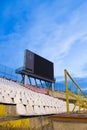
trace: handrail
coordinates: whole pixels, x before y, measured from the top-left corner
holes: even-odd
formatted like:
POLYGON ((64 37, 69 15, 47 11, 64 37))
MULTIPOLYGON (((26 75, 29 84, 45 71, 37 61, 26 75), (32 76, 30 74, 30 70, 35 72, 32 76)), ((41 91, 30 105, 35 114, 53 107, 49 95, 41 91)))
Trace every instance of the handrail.
POLYGON ((0 63, 0 77, 3 77, 11 80, 18 81, 19 81, 19 77, 15 72, 15 70, 11 68, 4 65, 1 65, 0 63))
MULTIPOLYGON (((78 105, 79 110, 78 110, 79 112, 81 108, 87 108, 87 103, 85 99, 86 99, 86 96, 79 86, 71 76, 67 70, 65 68, 64 73, 65 82, 66 94, 66 104, 67 112, 69 113, 70 112, 69 101, 69 96, 73 97, 75 100, 75 104, 74 105, 73 112, 75 109, 77 103, 78 105), (74 92, 73 91, 69 89, 69 80, 67 79, 70 79, 73 85, 74 88, 75 86, 77 91, 79 90, 80 93, 77 94, 77 92, 74 92)), ((70 86, 71 87, 72 89, 72 86, 70 86)))
POLYGON ((67 74, 67 75, 77 87, 80 91, 81 91, 82 95, 86 97, 85 93, 83 92, 79 86, 71 76, 67 70, 65 68, 64 72, 65 70, 65 74, 67 74))

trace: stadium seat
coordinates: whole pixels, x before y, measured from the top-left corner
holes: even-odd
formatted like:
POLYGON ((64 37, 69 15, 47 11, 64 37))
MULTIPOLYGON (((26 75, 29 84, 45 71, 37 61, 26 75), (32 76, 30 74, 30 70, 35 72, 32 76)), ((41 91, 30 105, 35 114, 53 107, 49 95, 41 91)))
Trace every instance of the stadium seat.
POLYGON ((28 115, 35 115, 34 106, 29 104, 27 105, 26 106, 26 110, 28 115))
POLYGON ((39 106, 38 105, 34 105, 34 112, 39 115, 41 115, 42 114, 39 106))
POLYGON ((3 103, 4 101, 4 99, 2 95, 0 93, 0 103, 3 103))
POLYGON ((29 104, 28 103, 27 99, 25 98, 27 97, 22 97, 22 103, 25 105, 29 104))
POLYGON ((40 110, 42 114, 46 114, 45 107, 44 106, 40 106, 40 110))
MULTIPOLYGON (((0 103, 11 104, 15 104, 16 106, 16 110, 19 116, 20 115, 27 116, 36 115, 53 114, 59 113, 66 112, 66 103, 63 101, 59 99, 52 97, 51 96, 36 92, 35 92, 31 90, 26 87, 23 86, 16 82, 11 81, 6 79, 0 78, 0 103)), ((70 107, 72 111, 74 105, 72 104, 70 104, 70 107)), ((76 109, 77 111, 77 106, 76 109)))
POLYGON ((48 106, 45 106, 46 115, 47 114, 51 113, 50 112, 50 110, 48 106))
POLYGON ((16 111, 18 115, 27 115, 27 112, 25 106, 22 104, 16 104, 16 111))
POLYGON ((14 104, 22 103, 22 100, 17 94, 14 98, 14 104))
POLYGON ((9 95, 5 93, 3 97, 4 99, 4 103, 8 104, 12 104, 13 102, 9 95))

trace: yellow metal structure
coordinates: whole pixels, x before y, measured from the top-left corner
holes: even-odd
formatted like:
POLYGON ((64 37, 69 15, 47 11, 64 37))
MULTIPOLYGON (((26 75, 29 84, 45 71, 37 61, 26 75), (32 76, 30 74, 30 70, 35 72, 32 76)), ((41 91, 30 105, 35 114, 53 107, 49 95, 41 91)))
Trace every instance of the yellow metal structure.
POLYGON ((79 112, 82 110, 83 110, 87 109, 87 99, 85 95, 78 85, 71 76, 68 72, 67 70, 64 70, 65 83, 66 91, 66 106, 68 114, 70 111, 71 113, 70 106, 70 97, 73 97, 74 102, 74 106, 72 112, 76 111, 75 110, 76 107, 77 109, 78 113, 79 112))

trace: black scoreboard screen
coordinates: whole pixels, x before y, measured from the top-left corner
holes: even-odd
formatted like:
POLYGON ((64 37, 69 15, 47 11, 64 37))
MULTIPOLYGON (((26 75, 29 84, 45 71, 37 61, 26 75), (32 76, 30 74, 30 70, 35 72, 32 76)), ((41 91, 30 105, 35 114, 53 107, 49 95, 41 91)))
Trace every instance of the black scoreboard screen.
POLYGON ((42 57, 34 53, 29 50, 25 50, 25 52, 24 65, 25 69, 29 70, 29 73, 38 78, 39 77, 41 79, 45 79, 49 81, 49 80, 54 81, 54 68, 53 63, 42 57))
POLYGON ((30 52, 32 51, 26 50, 25 49, 24 62, 24 67, 30 71, 32 73, 34 73, 34 53, 30 52))

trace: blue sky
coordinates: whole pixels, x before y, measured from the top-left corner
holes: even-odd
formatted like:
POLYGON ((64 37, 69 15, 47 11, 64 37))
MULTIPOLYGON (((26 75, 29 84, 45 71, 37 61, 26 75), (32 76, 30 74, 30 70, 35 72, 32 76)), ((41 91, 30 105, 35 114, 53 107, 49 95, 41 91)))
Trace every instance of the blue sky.
POLYGON ((28 49, 40 55, 53 62, 54 62, 55 77, 59 80, 63 77, 65 68, 73 75, 71 76, 82 78, 86 78, 87 76, 87 0, 0 0, 0 64, 2 64, 10 67, 15 69, 23 65, 24 51, 26 49, 28 49))

